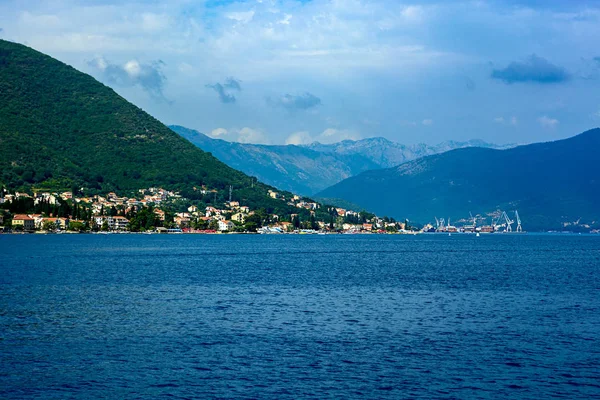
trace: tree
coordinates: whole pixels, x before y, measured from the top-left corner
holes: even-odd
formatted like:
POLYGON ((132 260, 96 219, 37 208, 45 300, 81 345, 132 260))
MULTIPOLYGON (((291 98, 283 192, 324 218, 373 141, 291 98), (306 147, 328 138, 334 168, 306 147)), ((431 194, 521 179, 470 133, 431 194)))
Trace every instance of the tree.
POLYGON ((257 212, 254 213, 254 214, 247 216, 245 222, 248 223, 252 222, 252 223, 256 224, 257 229, 258 228, 262 227, 262 223, 263 219, 261 215, 257 212))
POLYGON ((85 230, 85 228, 84 223, 83 223, 79 221, 71 221, 70 220, 68 229, 72 231, 76 231, 81 232, 85 230))
POLYGON ((50 232, 55 231, 57 227, 55 222, 47 220, 45 221, 43 221, 42 228, 42 230, 50 232))
POLYGON ((202 230, 206 230, 208 227, 208 222, 200 218, 193 221, 192 226, 195 229, 202 230))
POLYGON ((300 228, 300 220, 298 216, 296 216, 292 219, 292 223, 295 229, 296 227, 296 229, 300 228))
POLYGON ((310 229, 314 230, 318 230, 319 226, 315 219, 314 215, 311 214, 310 219, 310 229))
POLYGON ((104 219, 101 226, 101 231, 105 232, 109 230, 109 227, 107 219, 104 219))
POLYGON ((246 221, 244 225, 245 230, 249 232, 256 232, 258 227, 256 223, 251 221, 246 221))

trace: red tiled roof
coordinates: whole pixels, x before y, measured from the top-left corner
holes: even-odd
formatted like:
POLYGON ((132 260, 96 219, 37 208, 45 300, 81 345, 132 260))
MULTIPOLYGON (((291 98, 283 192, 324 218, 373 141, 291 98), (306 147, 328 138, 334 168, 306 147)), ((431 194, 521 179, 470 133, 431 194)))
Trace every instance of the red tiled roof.
POLYGON ((13 220, 33 220, 33 218, 32 218, 27 215, 22 214, 18 214, 13 217, 13 220))

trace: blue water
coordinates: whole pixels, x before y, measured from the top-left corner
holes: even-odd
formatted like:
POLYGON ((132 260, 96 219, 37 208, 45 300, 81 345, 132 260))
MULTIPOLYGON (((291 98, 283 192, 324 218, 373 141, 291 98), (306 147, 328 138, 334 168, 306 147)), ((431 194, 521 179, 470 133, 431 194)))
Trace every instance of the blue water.
POLYGON ((262 398, 266 399, 329 398, 482 398, 487 399, 600 398, 600 236, 505 235, 475 236, 463 235, 379 236, 371 235, 305 236, 195 235, 0 235, 0 398, 262 398))

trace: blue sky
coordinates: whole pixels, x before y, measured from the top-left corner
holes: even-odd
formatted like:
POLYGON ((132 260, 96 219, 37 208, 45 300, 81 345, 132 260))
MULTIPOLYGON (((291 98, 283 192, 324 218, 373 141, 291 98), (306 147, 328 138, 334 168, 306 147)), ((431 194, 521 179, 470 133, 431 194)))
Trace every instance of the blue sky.
POLYGON ((380 136, 405 144, 478 138, 497 143, 524 143, 569 137, 600 124, 600 1, 383 1, 341 0, 286 1, 264 0, 228 1, 155 0, 151 1, 3 0, 0 4, 0 38, 27 44, 96 77, 165 123, 183 125, 226 140, 277 144, 290 143, 324 142, 380 136))

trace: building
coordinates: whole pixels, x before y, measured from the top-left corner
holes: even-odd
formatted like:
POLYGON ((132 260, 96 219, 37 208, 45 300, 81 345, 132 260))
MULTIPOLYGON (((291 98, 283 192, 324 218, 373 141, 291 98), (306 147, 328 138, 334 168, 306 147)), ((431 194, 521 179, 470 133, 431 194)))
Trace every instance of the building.
POLYGON ((205 208, 205 216, 208 217, 209 217, 222 214, 221 213, 221 210, 219 210, 213 207, 209 206, 205 208))
MULTIPOLYGON (((118 230, 124 230, 126 229, 129 222, 130 221, 126 218, 122 216, 115 216, 113 217, 112 218, 112 225, 111 229, 118 230)), ((110 222, 109 225, 110 227, 110 222)))
POLYGON ((164 221, 165 219, 165 212, 159 209, 154 209, 154 210, 155 215, 160 219, 158 220, 164 221))
POLYGON ((95 223, 97 227, 101 228, 106 220, 109 230, 126 230, 129 221, 127 218, 120 216, 96 216, 95 219, 95 223))
POLYGON ((285 222, 281 222, 277 225, 281 226, 281 227, 284 232, 288 232, 293 230, 293 225, 291 222, 287 222, 283 221, 285 222))
POLYGON ((67 218, 41 218, 40 222, 39 223, 39 227, 42 228, 45 222, 50 222, 54 224, 56 229, 65 230, 67 229, 69 221, 67 218))
POLYGON ((33 231, 35 228, 35 220, 27 215, 22 214, 18 214, 13 217, 12 223, 13 229, 20 227, 25 231, 33 231))
POLYGON ((174 220, 175 224, 179 227, 183 229, 184 228, 189 228, 190 226, 191 221, 190 217, 184 216, 179 216, 179 215, 174 218, 174 220))
POLYGON ((219 221, 218 222, 218 230, 221 231, 229 231, 234 229, 235 225, 232 221, 228 220, 221 220, 219 221))
POLYGON ((241 223, 244 223, 247 216, 246 214, 242 213, 237 213, 232 215, 231 220, 234 221, 241 223))
POLYGON ((43 216, 42 214, 28 214, 29 217, 34 219, 34 224, 36 229, 40 229, 42 224, 43 216))

